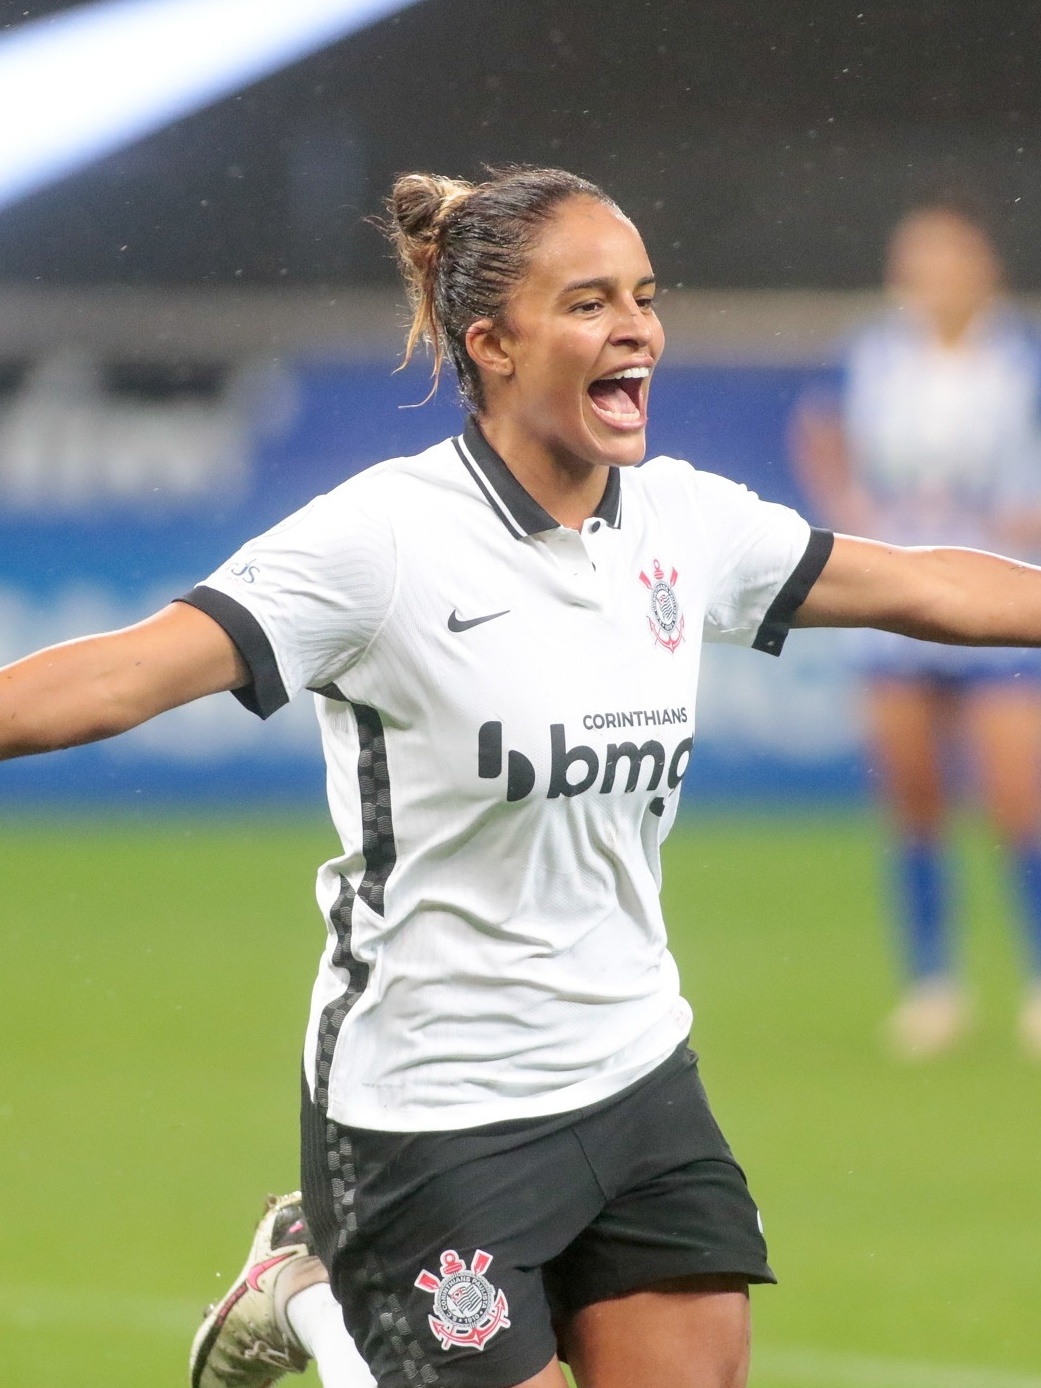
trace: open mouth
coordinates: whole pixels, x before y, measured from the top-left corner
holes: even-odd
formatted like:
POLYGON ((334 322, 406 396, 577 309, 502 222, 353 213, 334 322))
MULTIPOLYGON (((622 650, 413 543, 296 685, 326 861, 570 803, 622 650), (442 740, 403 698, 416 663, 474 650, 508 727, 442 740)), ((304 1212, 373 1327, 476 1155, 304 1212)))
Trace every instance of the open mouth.
POLYGON ((643 384, 650 374, 649 367, 632 367, 596 380, 587 388, 595 415, 613 428, 632 429, 643 427, 646 421, 643 403, 643 384))

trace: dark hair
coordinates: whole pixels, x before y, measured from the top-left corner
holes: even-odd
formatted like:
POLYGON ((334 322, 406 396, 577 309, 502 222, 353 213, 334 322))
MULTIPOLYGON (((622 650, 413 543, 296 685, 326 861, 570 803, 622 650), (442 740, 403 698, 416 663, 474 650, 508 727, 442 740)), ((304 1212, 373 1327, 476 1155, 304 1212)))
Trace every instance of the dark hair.
POLYGON ((477 319, 488 318, 501 324, 510 295, 525 273, 540 230, 562 201, 584 195, 614 208, 614 202, 593 183, 560 169, 522 166, 488 169, 489 178, 479 184, 423 173, 410 173, 397 177, 387 204, 389 216, 385 229, 395 247, 413 313, 404 356, 407 364, 421 339, 433 345, 435 388, 446 356, 453 362, 465 405, 476 411, 484 405, 480 375, 466 348, 466 332, 477 319))

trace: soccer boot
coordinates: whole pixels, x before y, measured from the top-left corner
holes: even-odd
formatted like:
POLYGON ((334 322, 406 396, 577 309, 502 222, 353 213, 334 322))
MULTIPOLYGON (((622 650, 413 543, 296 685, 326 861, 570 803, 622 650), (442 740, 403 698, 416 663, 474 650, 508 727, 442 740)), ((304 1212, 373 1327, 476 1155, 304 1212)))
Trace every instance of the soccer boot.
POLYGON ((266 1212, 259 1222, 246 1263, 232 1288, 221 1300, 209 1308, 192 1345, 189 1363, 191 1388, 266 1388, 287 1373, 303 1373, 310 1358, 292 1331, 285 1311, 289 1298, 311 1285, 328 1279, 324 1268, 311 1249, 298 1191, 281 1197, 269 1196, 266 1212))
POLYGON ((1018 1021, 1018 1028, 1021 1045, 1027 1057, 1036 1062, 1041 1062, 1041 981, 1036 981, 1031 986, 1026 995, 1018 1021))
POLYGON ((947 977, 925 979, 912 987, 886 1022, 885 1034, 891 1053, 904 1060, 927 1060, 951 1050, 962 1041, 972 1025, 972 1007, 968 994, 962 985, 947 977))

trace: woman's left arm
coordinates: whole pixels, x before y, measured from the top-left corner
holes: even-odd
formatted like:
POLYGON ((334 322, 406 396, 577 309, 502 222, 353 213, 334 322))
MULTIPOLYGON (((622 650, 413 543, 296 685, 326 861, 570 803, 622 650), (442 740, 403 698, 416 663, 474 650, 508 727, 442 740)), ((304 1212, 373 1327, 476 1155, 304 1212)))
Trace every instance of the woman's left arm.
POLYGON ((795 616, 793 626, 875 627, 917 638, 950 644, 981 645, 1041 646, 1041 568, 980 551, 954 548, 907 548, 839 535, 823 571, 795 616))

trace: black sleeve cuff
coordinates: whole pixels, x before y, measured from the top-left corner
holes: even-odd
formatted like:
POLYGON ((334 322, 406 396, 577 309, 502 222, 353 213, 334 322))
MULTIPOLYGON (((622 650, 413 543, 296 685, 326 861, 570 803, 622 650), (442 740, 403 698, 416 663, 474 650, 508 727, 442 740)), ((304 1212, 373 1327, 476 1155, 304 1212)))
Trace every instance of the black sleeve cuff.
POLYGON ((835 538, 831 531, 813 528, 803 556, 775 598, 767 612, 752 644, 754 649, 779 656, 797 610, 805 600, 821 573, 831 553, 835 538))
POLYGON ((264 719, 288 702, 289 697, 282 681, 270 642, 254 615, 232 598, 219 591, 200 584, 188 593, 176 599, 200 610, 219 624, 233 641, 250 670, 251 683, 241 688, 231 691, 245 708, 264 719))

